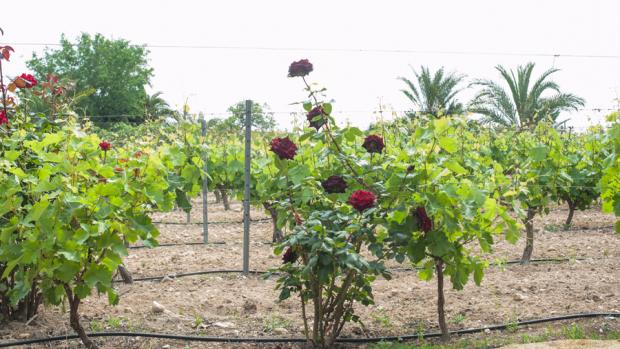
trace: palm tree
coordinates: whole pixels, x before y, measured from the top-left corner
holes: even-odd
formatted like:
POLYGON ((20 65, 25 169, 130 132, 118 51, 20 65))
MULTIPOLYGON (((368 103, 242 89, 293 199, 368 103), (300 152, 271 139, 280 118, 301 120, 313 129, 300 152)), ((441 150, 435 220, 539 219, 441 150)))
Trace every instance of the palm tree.
POLYGON ((543 120, 548 120, 560 125, 567 121, 558 123, 557 119, 561 111, 576 109, 585 103, 584 99, 572 94, 561 93, 558 84, 547 79, 552 74, 560 70, 550 69, 546 71, 530 86, 534 64, 530 62, 524 66, 518 66, 516 73, 512 70, 508 71, 501 65, 496 67, 510 89, 504 89, 496 82, 489 80, 479 80, 470 85, 482 86, 482 90, 478 93, 469 105, 469 111, 483 115, 482 122, 507 127, 514 127, 518 129, 526 129, 534 127, 543 120), (553 95, 542 96, 548 91, 552 91, 553 95))
MULTIPOLYGON (((456 87, 464 79, 464 75, 459 75, 455 73, 445 73, 443 67, 432 74, 428 67, 421 66, 421 72, 419 73, 414 70, 413 72, 417 81, 417 87, 414 82, 404 77, 397 78, 402 81, 407 85, 408 89, 401 90, 405 96, 409 99, 422 114, 427 114, 435 116, 461 114, 464 110, 463 106, 456 98, 456 94, 462 90, 456 87)), ((414 113, 409 115, 416 115, 414 113)))
POLYGON ((169 104, 160 96, 163 94, 161 91, 155 93, 152 95, 146 97, 145 104, 145 118, 151 120, 164 115, 172 113, 169 104))

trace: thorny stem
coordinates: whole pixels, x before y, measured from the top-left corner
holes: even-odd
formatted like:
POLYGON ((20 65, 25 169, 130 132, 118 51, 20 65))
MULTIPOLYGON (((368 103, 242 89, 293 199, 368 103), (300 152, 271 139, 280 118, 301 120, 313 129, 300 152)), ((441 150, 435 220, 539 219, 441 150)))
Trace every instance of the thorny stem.
POLYGON ((4 112, 6 117, 8 118, 7 108, 6 103, 6 92, 3 80, 2 61, 2 59, 0 59, 0 88, 2 91, 2 103, 4 112))
MULTIPOLYGON (((370 186, 364 182, 362 178, 360 178, 357 172, 350 163, 348 158, 342 149, 336 141, 333 135, 329 126, 329 121, 325 125, 325 129, 328 136, 334 145, 336 149, 340 154, 345 164, 349 169, 355 177, 356 181, 370 191, 374 192, 370 186)), ((314 101, 317 106, 319 105, 318 99, 316 97, 315 93, 302 75, 302 79, 307 89, 310 93, 310 96, 314 101)))

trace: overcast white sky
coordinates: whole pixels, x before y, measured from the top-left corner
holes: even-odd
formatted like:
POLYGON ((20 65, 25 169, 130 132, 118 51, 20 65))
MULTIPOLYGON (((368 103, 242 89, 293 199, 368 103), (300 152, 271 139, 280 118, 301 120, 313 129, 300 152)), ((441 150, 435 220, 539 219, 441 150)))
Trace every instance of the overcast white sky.
MULTIPOLYGON (((620 55, 620 0, 531 0, 341 1, 243 0, 213 1, 123 1, 15 0, 3 1, 0 24, 6 33, 0 43, 58 43, 61 32, 73 39, 83 32, 130 40, 134 44, 246 47, 404 50, 417 52, 356 52, 296 50, 208 49, 151 48, 150 63, 155 73, 150 91, 161 91, 172 105, 181 106, 187 98, 193 111, 220 114, 237 101, 247 99, 268 103, 282 127, 290 126, 290 117, 286 112, 300 109, 289 104, 304 98, 301 80, 286 78, 289 62, 303 58, 309 58, 315 68, 309 79, 328 88, 328 95, 335 100, 334 108, 339 118, 364 127, 375 119, 372 110, 377 110, 380 100, 388 109, 403 110, 412 107, 399 90, 403 85, 398 76, 412 77, 410 66, 429 65, 432 69, 442 67, 465 74, 470 78, 499 78, 493 66, 500 64, 511 67, 530 61, 536 62, 539 73, 553 65, 563 70, 553 76, 565 92, 576 93, 587 100, 586 108, 610 108, 617 105, 614 99, 620 97, 620 58, 578 58, 565 55, 620 55), (440 54, 436 51, 464 52, 517 53, 524 55, 440 54), (560 54, 557 58, 536 56, 535 54, 560 54)), ((6 72, 13 76, 26 70, 24 63, 34 51, 40 52, 44 47, 15 45, 16 52, 6 72)), ((603 112, 585 110, 569 115, 577 126, 600 122, 603 112)), ((475 91, 466 89, 459 97, 467 102, 475 91)))

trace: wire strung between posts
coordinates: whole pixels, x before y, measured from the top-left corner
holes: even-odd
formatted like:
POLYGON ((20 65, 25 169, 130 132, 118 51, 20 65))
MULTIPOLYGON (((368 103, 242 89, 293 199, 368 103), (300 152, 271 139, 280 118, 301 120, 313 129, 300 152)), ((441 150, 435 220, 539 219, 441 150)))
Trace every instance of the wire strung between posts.
MULTIPOLYGON (((207 245, 203 242, 192 242, 170 243, 163 243, 155 246, 139 245, 128 246, 129 249, 143 249, 147 248, 170 247, 187 246, 210 245, 233 245, 240 244, 233 242, 218 241, 216 242, 209 242, 207 245)), ((591 227, 584 227, 580 228, 572 227, 567 230, 561 230, 560 233, 563 233, 573 231, 586 231, 597 230, 610 229, 615 228, 615 225, 607 225, 609 226, 591 227)), ((256 241, 255 244, 273 245, 275 242, 265 241, 256 241)), ((178 224, 184 224, 183 222, 178 224)), ((548 232, 548 230, 544 230, 548 232)))
MULTIPOLYGON (((189 224, 202 225, 205 223, 201 222, 175 222, 169 221, 171 222, 161 221, 152 221, 151 223, 155 224, 170 225, 187 225, 189 224)), ((210 221, 206 223, 210 225, 213 224, 221 225, 226 224, 239 224, 243 223, 243 219, 239 221, 210 221)), ((268 222, 272 220, 271 218, 263 218, 259 219, 251 219, 250 222, 268 222)))
MULTIPOLYGON (((87 334, 90 338, 105 337, 138 337, 200 342, 241 343, 306 343, 308 340, 304 338, 292 338, 258 337, 253 338, 245 337, 194 336, 159 333, 132 332, 96 332, 87 334)), ((616 312, 588 312, 584 313, 569 314, 535 319, 525 320, 503 324, 492 325, 480 327, 450 331, 451 335, 459 335, 479 333, 487 331, 500 331, 511 328, 544 323, 579 319, 598 318, 596 317, 616 318, 620 317, 620 313, 616 312)), ((342 343, 359 343, 357 344, 384 342, 401 342, 410 340, 436 338, 442 336, 441 332, 426 332, 393 336, 386 336, 362 338, 337 338, 335 342, 342 343)), ((66 335, 49 337, 45 338, 37 338, 0 343, 0 348, 7 347, 46 343, 79 339, 79 336, 75 334, 68 334, 66 335)))
MULTIPOLYGON (((178 278, 195 276, 217 274, 240 274, 244 272, 242 270, 226 269, 221 270, 213 270, 192 272, 186 273, 170 274, 162 276, 153 276, 149 277, 133 278, 133 281, 137 282, 144 281, 160 281, 166 278, 174 279, 178 278)), ((590 259, 595 260, 602 260, 611 259, 611 257, 592 257, 588 258, 553 258, 531 259, 528 264, 562 263, 574 261, 585 261, 590 259)), ((393 268, 386 270, 393 272, 409 272, 422 270, 425 268, 419 267, 410 268, 400 267, 398 268, 393 268)), ((520 264, 522 260, 513 260, 509 261, 500 261, 492 263, 491 266, 495 266, 500 267, 504 265, 511 265, 520 264)), ((258 275, 264 275, 270 272, 268 271, 252 270, 248 273, 258 275)), ((124 280, 112 280, 116 283, 122 283, 124 280)), ((281 275, 277 272, 271 272, 272 275, 281 275)))
MULTIPOLYGON (((196 49, 219 50, 233 50, 297 52, 319 52, 352 53, 364 54, 371 53, 394 54, 462 55, 473 56, 507 56, 526 57, 575 58, 598 59, 620 59, 620 55, 611 55, 591 54, 587 53, 581 54, 567 54, 536 52, 531 53, 521 52, 465 51, 451 50, 423 50, 405 49, 361 48, 339 48, 317 47, 284 47, 260 46, 209 45, 200 44, 188 45, 164 44, 157 44, 141 43, 147 48, 170 49, 196 49)), ((31 42, 19 42, 7 44, 13 46, 62 46, 64 44, 57 43, 31 42)), ((63 43, 72 46, 78 46, 77 43, 63 43)))

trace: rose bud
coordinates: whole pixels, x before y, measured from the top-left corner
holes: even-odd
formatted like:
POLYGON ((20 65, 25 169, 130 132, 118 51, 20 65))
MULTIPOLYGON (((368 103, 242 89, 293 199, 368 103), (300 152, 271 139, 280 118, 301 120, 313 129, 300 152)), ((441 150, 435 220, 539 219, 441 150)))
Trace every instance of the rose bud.
POLYGON ((365 210, 374 206, 376 198, 372 192, 363 190, 358 190, 353 192, 348 201, 348 203, 354 207, 357 211, 361 212, 365 210))
POLYGON ((277 137, 271 140, 271 150, 278 155, 280 159, 287 159, 292 160, 296 154, 297 150, 297 146, 287 137, 283 138, 277 138, 277 137))
POLYGON ((345 192, 347 187, 348 187, 346 182, 343 177, 335 175, 332 175, 325 180, 321 182, 321 184, 324 189, 327 193, 343 193, 345 192))
POLYGON ((364 142, 362 146, 363 147, 370 153, 381 153, 385 146, 383 140, 380 136, 374 135, 368 135, 364 140, 364 142))
POLYGON ((303 77, 307 75, 311 72, 313 71, 313 65, 306 59, 302 59, 302 60, 291 63, 288 74, 289 77, 303 77))
POLYGON ((282 258, 283 262, 284 263, 294 263, 297 259, 298 258, 297 254, 292 247, 288 247, 282 258))

